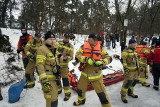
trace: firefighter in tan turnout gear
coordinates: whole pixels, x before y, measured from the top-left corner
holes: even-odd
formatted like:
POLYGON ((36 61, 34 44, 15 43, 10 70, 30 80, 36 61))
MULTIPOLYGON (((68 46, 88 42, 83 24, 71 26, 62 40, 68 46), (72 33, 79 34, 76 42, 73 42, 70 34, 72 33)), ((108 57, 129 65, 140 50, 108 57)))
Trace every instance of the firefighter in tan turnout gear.
POLYGON ((128 49, 124 50, 123 49, 122 56, 122 61, 125 75, 125 79, 124 79, 121 91, 121 99, 124 103, 128 103, 127 98, 126 100, 126 95, 128 91, 128 96, 131 96, 133 98, 138 98, 138 95, 136 95, 133 93, 134 89, 135 86, 138 81, 138 71, 139 73, 138 69, 139 71, 138 58, 136 51, 135 53, 136 41, 134 39, 130 39, 129 42, 128 49))
POLYGON ((59 59, 62 55, 63 57, 63 62, 62 62, 58 65, 60 65, 60 74, 61 72, 60 79, 59 77, 56 81, 58 87, 59 95, 62 91, 61 80, 61 76, 62 78, 63 85, 65 96, 64 101, 70 100, 69 99, 71 95, 70 85, 69 81, 68 72, 69 68, 68 70, 68 65, 69 61, 71 61, 73 57, 74 51, 72 44, 69 43, 70 37, 70 35, 68 34, 64 34, 63 41, 59 41, 58 44, 58 52, 60 53, 58 57, 59 59))
POLYGON ((147 41, 143 40, 142 42, 141 40, 140 46, 139 44, 136 48, 137 54, 138 52, 139 62, 139 70, 140 82, 142 85, 143 86, 150 87, 150 86, 147 82, 146 84, 146 80, 148 77, 148 69, 147 60, 147 56, 148 56, 150 52, 150 48, 148 47, 147 46, 147 41))
POLYGON ((27 43, 24 50, 26 55, 27 55, 27 56, 29 60, 29 64, 28 62, 27 66, 25 70, 25 74, 26 80, 27 81, 25 87, 23 88, 31 88, 35 86, 34 72, 36 68, 36 52, 38 48, 42 45, 41 35, 40 33, 36 33, 34 38, 27 43))
POLYGON ((76 53, 76 57, 80 63, 83 63, 83 70, 82 70, 80 78, 78 82, 78 90, 77 88, 78 95, 78 101, 74 102, 73 105, 78 106, 84 104, 85 104, 86 98, 86 92, 88 84, 92 83, 91 84, 95 90, 99 98, 102 105, 102 107, 111 107, 111 105, 106 91, 105 87, 103 83, 103 75, 101 70, 102 66, 108 64, 108 53, 102 48, 100 43, 98 42, 96 37, 94 34, 90 34, 88 38, 88 41, 85 42, 76 53))
POLYGON ((44 41, 44 45, 43 45, 37 50, 36 61, 37 68, 39 75, 39 77, 42 88, 44 95, 45 100, 46 98, 46 107, 57 107, 58 105, 58 89, 55 80, 56 80, 56 76, 58 72, 59 72, 57 68, 58 64, 57 58, 56 55, 56 42, 55 35, 50 31, 49 31, 45 34, 44 41))

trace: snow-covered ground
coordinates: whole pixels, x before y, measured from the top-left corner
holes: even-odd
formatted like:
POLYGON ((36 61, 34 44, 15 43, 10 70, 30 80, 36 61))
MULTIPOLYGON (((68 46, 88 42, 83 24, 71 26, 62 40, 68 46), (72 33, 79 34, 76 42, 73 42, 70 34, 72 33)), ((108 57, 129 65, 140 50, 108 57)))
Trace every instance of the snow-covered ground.
MULTIPOLYGON (((135 89, 135 93, 139 95, 139 97, 138 99, 134 99, 129 97, 127 97, 129 103, 127 104, 122 103, 120 97, 120 92, 122 84, 122 82, 120 82, 106 87, 106 89, 110 99, 112 107, 159 107, 160 105, 160 100, 159 102, 160 96, 160 92, 153 90, 153 88, 151 87, 149 88, 143 87, 139 84, 136 85, 135 89)), ((16 103, 12 104, 8 103, 8 93, 7 93, 9 86, 7 87, 2 88, 2 95, 4 98, 4 100, 0 101, 0 107, 45 107, 45 100, 42 92, 40 83, 39 83, 37 79, 36 85, 34 88, 25 90, 22 93, 20 101, 19 101, 16 103)), ((87 99, 85 105, 79 106, 80 107, 101 107, 101 105, 99 99, 94 91, 93 89, 93 91, 89 91, 86 93, 86 97, 87 99)), ((11 43, 13 47, 16 47, 17 45, 18 39, 21 34, 20 35, 20 30, 8 29, 2 28, 2 33, 8 35, 10 38, 11 43)), ((59 95, 59 100, 58 107, 73 107, 73 102, 76 101, 77 101, 77 93, 74 91, 72 91, 72 95, 69 101, 65 102, 63 101, 64 95, 63 93, 59 95)), ((82 45, 86 37, 86 35, 76 35, 76 39, 75 46, 73 41, 70 42, 74 45, 75 51, 82 45)), ((114 70, 122 69, 122 66, 119 60, 115 60, 115 58, 110 65, 112 66, 114 70)), ((108 53, 111 55, 116 53, 117 54, 121 55, 120 48, 119 44, 117 43, 116 49, 108 50, 108 53)), ((69 66, 70 70, 74 68, 75 70, 76 75, 80 76, 80 72, 78 71, 77 66, 75 67, 73 66, 71 62, 70 62, 69 66)), ((102 71, 105 74, 113 73, 115 71, 113 71, 106 69, 102 71)), ((3 57, 1 57, 3 53, 0 53, 0 64, 3 64, 4 62, 3 57)), ((152 76, 150 73, 148 81, 150 83, 152 83, 153 79, 152 80, 152 76)), ((1 73, 3 72, 2 70, 1 73)))

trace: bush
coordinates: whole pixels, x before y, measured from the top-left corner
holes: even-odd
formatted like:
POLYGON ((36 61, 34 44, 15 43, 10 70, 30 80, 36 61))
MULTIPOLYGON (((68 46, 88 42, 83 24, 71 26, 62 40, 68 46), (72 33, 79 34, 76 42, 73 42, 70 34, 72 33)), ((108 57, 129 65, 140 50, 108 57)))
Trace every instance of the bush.
POLYGON ((9 36, 3 35, 2 36, 1 28, 0 31, 0 52, 11 52, 12 51, 11 48, 11 43, 9 41, 9 36))

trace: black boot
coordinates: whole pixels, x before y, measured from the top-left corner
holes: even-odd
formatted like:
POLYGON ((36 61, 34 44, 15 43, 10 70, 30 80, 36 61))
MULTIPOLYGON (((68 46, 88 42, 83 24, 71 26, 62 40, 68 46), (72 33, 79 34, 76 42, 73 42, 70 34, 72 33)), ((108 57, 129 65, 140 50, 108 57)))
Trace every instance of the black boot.
POLYGON ((127 98, 126 100, 126 96, 122 95, 121 94, 121 98, 122 102, 127 103, 128 103, 127 98))
POLYGON ((128 96, 131 96, 133 98, 138 98, 138 95, 133 94, 132 90, 130 89, 128 89, 128 96))
POLYGON ((65 94, 65 96, 64 101, 68 101, 71 96, 71 93, 69 93, 65 94))
POLYGON ((77 106, 85 104, 86 99, 82 100, 78 100, 78 101, 73 103, 74 106, 77 106))
POLYGON ((146 83, 142 83, 142 86, 149 87, 150 87, 150 84, 146 83))
POLYGON ((158 86, 153 86, 153 90, 154 88, 157 92, 159 90, 158 86))
POLYGON ((58 100, 55 101, 51 103, 51 107, 57 107, 58 105, 58 100))
POLYGON ((3 98, 0 92, 0 101, 4 99, 3 98))

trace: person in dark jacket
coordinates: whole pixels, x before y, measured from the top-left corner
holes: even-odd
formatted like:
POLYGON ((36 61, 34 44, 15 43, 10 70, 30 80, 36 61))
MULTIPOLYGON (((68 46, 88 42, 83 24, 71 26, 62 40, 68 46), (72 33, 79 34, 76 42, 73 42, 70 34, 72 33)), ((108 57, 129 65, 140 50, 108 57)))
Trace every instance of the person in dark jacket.
POLYGON ((127 47, 124 41, 122 41, 121 46, 121 52, 125 49, 127 49, 127 47))
POLYGON ((116 46, 115 35, 111 34, 112 47, 114 49, 116 46))
POLYGON ((148 57, 148 61, 150 62, 153 61, 153 66, 152 67, 154 68, 152 68, 154 72, 153 79, 154 77, 154 86, 153 87, 155 90, 159 90, 159 85, 160 71, 160 39, 157 39, 155 47, 153 51, 152 50, 148 57))
POLYGON ((1 86, 0 88, 0 101, 4 99, 3 98, 1 94, 1 86))

